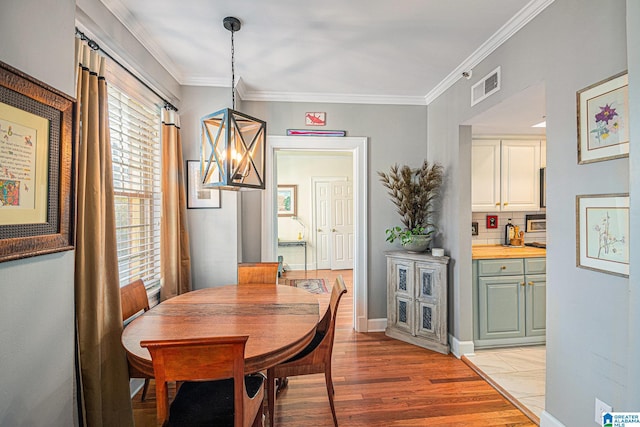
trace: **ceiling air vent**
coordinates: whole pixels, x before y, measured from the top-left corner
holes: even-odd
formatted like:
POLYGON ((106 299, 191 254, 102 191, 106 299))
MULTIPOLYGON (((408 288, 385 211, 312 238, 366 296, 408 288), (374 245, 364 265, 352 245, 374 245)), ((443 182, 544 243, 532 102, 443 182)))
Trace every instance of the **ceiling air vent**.
POLYGON ((500 67, 498 67, 482 79, 471 88, 471 106, 473 106, 499 90, 500 90, 500 67))

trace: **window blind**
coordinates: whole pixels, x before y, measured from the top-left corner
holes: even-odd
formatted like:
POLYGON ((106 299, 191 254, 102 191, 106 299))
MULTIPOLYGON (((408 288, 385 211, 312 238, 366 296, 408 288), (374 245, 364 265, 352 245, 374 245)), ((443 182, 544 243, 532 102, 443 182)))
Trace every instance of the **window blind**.
POLYGON ((119 277, 121 286, 141 278, 148 288, 156 286, 160 280, 160 226, 161 202, 160 171, 161 167, 160 150, 160 108, 142 97, 133 97, 111 84, 108 87, 108 103, 112 151, 113 173, 116 219, 116 231, 118 251, 119 277))

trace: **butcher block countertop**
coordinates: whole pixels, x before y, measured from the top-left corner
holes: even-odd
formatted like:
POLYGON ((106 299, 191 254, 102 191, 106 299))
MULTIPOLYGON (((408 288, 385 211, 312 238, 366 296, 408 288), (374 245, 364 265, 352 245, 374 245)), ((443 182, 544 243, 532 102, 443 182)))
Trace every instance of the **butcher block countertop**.
POLYGON ((472 259, 492 259, 515 258, 525 258, 546 257, 546 249, 526 246, 522 247, 508 247, 500 245, 476 245, 472 247, 472 259))

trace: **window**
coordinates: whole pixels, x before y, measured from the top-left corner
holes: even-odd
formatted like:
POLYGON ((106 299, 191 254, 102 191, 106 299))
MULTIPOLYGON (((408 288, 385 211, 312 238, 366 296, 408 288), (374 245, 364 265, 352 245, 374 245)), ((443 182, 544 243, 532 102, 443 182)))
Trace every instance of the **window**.
POLYGON ((110 131, 111 137, 116 221, 116 231, 118 251, 119 277, 121 286, 141 278, 148 288, 158 285, 161 276, 160 265, 160 225, 161 203, 160 172, 161 167, 160 152, 160 107, 142 97, 133 97, 109 83, 108 88, 110 131))

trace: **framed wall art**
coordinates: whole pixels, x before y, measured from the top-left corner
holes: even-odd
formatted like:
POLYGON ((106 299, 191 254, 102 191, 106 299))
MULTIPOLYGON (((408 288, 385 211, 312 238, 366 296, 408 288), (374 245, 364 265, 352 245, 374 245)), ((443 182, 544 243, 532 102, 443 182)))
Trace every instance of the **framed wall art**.
POLYGON ((578 164, 584 164, 629 156, 629 108, 628 75, 626 71, 581 90, 577 92, 578 146, 578 164))
POLYGON ((494 229, 498 228, 498 216, 496 215, 487 215, 486 218, 486 228, 489 229, 494 229))
POLYGON ((0 261, 5 261, 55 252, 72 250, 74 246, 74 211, 75 198, 72 192, 74 131, 73 120, 75 99, 5 64, 0 61, 0 261))
POLYGON ((204 188, 202 185, 200 161, 196 160, 187 160, 187 177, 186 181, 187 189, 187 209, 217 209, 221 208, 221 190, 218 188, 204 188))
POLYGON ((629 276, 629 241, 630 237, 629 214, 629 194, 611 194, 609 195, 576 195, 577 253, 577 266, 584 268, 625 277, 629 276))
POLYGON ((277 213, 279 217, 297 216, 297 185, 278 185, 277 194, 277 213))
POLYGON ((324 112, 309 112, 305 113, 305 125, 310 126, 325 126, 326 124, 326 113, 324 112))

